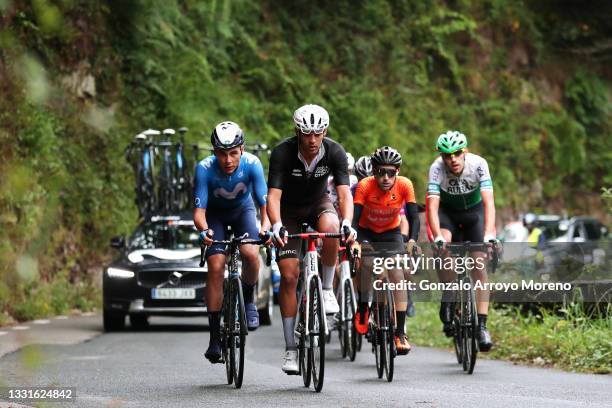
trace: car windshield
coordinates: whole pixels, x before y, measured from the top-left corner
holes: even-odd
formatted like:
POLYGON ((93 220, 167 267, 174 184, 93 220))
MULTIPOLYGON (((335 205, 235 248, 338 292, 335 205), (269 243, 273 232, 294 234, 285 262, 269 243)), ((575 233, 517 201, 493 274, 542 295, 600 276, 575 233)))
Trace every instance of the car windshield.
POLYGON ((553 220, 549 221, 547 220, 545 221, 538 221, 537 225, 542 228, 546 238, 550 240, 559 237, 563 235, 568 231, 560 229, 561 220, 553 220))
POLYGON ((198 233, 193 223, 185 221, 179 222, 159 222, 144 224, 140 225, 131 237, 129 246, 131 250, 142 249, 162 248, 167 249, 190 249, 199 247, 198 233))

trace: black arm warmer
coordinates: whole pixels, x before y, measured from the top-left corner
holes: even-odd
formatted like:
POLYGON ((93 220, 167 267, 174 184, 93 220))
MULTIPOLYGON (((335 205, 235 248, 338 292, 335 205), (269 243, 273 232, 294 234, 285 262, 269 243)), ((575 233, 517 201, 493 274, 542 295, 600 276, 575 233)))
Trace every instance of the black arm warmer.
POLYGON ((418 205, 415 203, 406 203, 405 210, 407 218, 409 225, 409 239, 414 239, 416 242, 418 239, 420 228, 420 220, 418 214, 418 205))
POLYGON ((354 204, 353 216, 352 223, 352 228, 356 230, 358 230, 359 225, 359 221, 363 209, 363 205, 359 204, 354 204))

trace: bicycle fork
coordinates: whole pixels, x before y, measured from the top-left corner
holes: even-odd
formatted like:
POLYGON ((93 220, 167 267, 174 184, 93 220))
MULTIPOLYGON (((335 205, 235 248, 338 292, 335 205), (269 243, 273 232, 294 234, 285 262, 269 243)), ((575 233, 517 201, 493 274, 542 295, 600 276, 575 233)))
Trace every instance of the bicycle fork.
MULTIPOLYGON (((322 285, 320 279, 315 279, 315 276, 319 276, 318 269, 318 262, 316 249, 314 240, 310 240, 309 245, 309 250, 304 257, 303 261, 305 266, 304 271, 302 285, 299 298, 303 305, 297 305, 303 307, 304 313, 304 321, 302 321, 302 314, 298 313, 294 330, 297 336, 304 336, 307 340, 311 333, 309 328, 310 312, 311 306, 309 296, 313 283, 316 280, 317 290, 320 295, 322 292, 322 285), (303 326, 303 333, 301 333, 300 326, 303 326)), ((327 319, 322 319, 323 327, 318 330, 323 329, 325 336, 329 334, 327 319)), ((326 316, 323 299, 319 296, 318 305, 323 311, 323 316, 326 316)))

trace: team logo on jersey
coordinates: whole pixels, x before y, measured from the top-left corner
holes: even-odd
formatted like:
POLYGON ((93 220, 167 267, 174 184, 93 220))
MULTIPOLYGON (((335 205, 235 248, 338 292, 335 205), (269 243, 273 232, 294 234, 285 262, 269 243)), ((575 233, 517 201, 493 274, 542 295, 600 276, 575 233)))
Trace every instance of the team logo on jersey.
POLYGON ((394 194, 391 195, 391 200, 394 201, 396 200, 396 195, 394 194))
POLYGON ((247 186, 243 182, 239 182, 230 193, 222 187, 218 188, 213 191, 213 195, 218 198, 221 197, 229 200, 233 200, 238 196, 247 192, 248 190, 247 186))
POLYGON ((314 173, 314 177, 321 177, 328 174, 329 170, 329 167, 325 166, 320 166, 322 167, 317 167, 314 173))
POLYGON ((478 175, 482 178, 483 177, 485 173, 483 168, 481 167, 483 166, 478 166, 476 170, 478 175))
POLYGON ((449 181, 448 193, 453 194, 462 194, 467 193, 472 191, 476 188, 470 185, 467 180, 463 179, 451 178, 449 181))
POLYGON ((259 162, 259 160, 256 156, 249 154, 244 154, 245 159, 248 164, 254 164, 259 162))
POLYGON ((238 174, 239 179, 240 178, 244 177, 243 176, 243 171, 239 171, 241 172, 238 174))
POLYGON ((214 160, 210 157, 208 157, 200 162, 200 163, 205 169, 209 169, 210 168, 212 164, 212 160, 214 160))
POLYGON ((200 198, 198 197, 196 197, 195 200, 195 206, 198 207, 199 207, 199 206, 201 202, 200 198))
POLYGON ((303 176, 302 175, 302 170, 298 169, 293 169, 292 174, 292 176, 299 177, 303 176))

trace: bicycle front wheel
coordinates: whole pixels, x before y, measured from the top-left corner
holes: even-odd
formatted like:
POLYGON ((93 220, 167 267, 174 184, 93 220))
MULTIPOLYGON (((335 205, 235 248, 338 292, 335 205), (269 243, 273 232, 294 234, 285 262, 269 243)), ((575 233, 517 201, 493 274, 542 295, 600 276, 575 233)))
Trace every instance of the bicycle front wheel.
POLYGON ((309 302, 310 306, 309 315, 309 359, 312 365, 312 378, 314 387, 316 392, 322 391, 324 380, 325 356, 326 333, 325 335, 325 316, 323 312, 323 298, 317 275, 311 279, 309 294, 309 302))
POLYGON ((225 364, 227 381, 228 385, 233 383, 234 377, 234 371, 230 351, 232 340, 231 329, 234 325, 235 313, 235 304, 231 300, 230 280, 226 279, 224 281, 224 287, 223 294, 224 292, 223 305, 223 325, 221 329, 221 333, 222 353, 225 364))
POLYGON ((468 374, 472 374, 475 366, 477 355, 476 334, 477 316, 474 298, 473 294, 470 290, 466 290, 462 304, 462 320, 463 324, 462 337, 462 346, 463 368, 468 374))
POLYGON ((379 295, 374 304, 374 309, 375 323, 372 337, 373 341, 373 347, 375 355, 377 372, 378 378, 383 378, 385 363, 386 358, 385 353, 386 349, 385 345, 386 339, 386 332, 384 329, 384 297, 379 295))
POLYGON ((348 356, 350 361, 354 361, 356 357, 357 345, 357 334, 354 322, 355 310, 354 303, 354 294, 349 280, 346 280, 344 286, 344 300, 345 314, 342 326, 343 326, 343 357, 348 356))
POLYGON ((232 292, 234 300, 234 323, 231 337, 230 350, 230 359, 232 362, 234 383, 236 388, 241 388, 244 372, 244 365, 246 341, 246 324, 244 299, 242 292, 242 286, 239 279, 232 279, 232 292))
POLYGON ((384 317, 384 326, 386 330, 384 332, 384 341, 385 353, 384 366, 385 376, 388 382, 393 381, 394 369, 394 360, 396 352, 395 349, 394 337, 395 331, 395 314, 393 294, 388 288, 385 292, 384 317))

